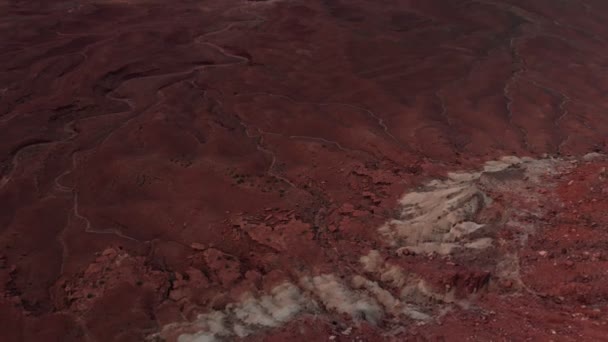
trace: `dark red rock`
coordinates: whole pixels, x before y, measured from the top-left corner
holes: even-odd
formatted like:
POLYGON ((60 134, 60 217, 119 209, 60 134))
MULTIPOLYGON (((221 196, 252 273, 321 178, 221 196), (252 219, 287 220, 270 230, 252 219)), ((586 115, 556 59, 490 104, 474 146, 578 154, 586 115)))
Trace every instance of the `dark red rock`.
MULTIPOLYGON (((261 291, 308 270, 347 270, 357 263, 362 251, 378 247, 377 227, 396 215, 397 202, 404 191, 457 169, 475 169, 484 161, 510 154, 565 156, 607 151, 608 139, 606 51, 608 7, 603 1, 502 0, 498 1, 346 1, 147 0, 143 1, 13 1, 0 4, 0 341, 140 341, 169 323, 229 304, 243 291, 261 291)), ((545 208, 554 213, 526 220, 550 225, 522 248, 522 279, 530 289, 511 298, 492 291, 492 274, 483 268, 492 256, 473 256, 453 264, 404 252, 399 262, 437 288, 447 284, 465 294, 484 289, 477 306, 496 315, 484 316, 459 308, 440 321, 387 336, 379 327, 357 326, 348 340, 481 340, 570 339, 594 341, 606 338, 606 308, 572 317, 577 306, 606 301, 606 266, 608 189, 605 163, 592 159, 558 180, 557 189, 539 188, 538 194, 560 198, 565 208, 545 208), (552 257, 537 257, 538 250, 546 250, 552 257), (546 297, 559 298, 560 304, 550 304, 546 297)), ((332 323, 304 318, 253 340, 317 340, 332 336, 346 340, 332 323)), ((499 219, 512 198, 504 198, 485 214, 489 220, 499 219)), ((513 242, 522 231, 513 226, 498 233, 498 238, 513 242)), ((500 284, 508 294, 522 290, 509 281, 500 284)))

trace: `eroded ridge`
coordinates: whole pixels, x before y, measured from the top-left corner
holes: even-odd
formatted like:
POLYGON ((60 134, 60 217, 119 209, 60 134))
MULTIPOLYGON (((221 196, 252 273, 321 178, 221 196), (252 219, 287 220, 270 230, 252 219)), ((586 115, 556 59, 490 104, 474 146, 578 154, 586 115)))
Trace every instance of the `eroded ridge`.
MULTIPOLYGON (((266 294, 257 297, 247 292, 240 302, 228 304, 223 310, 216 310, 201 314, 192 322, 168 324, 159 334, 152 336, 182 342, 198 342, 227 340, 238 337, 245 337, 265 329, 277 328, 304 314, 320 315, 330 312, 338 313, 355 321, 364 321, 375 326, 388 316, 401 317, 425 322, 431 317, 418 310, 415 305, 406 303, 393 295, 376 281, 359 274, 343 279, 333 274, 321 274, 314 276, 305 276, 300 278, 298 284, 286 282, 274 287, 266 294)), ((411 295, 419 289, 422 295, 426 295, 423 282, 407 289, 407 295, 411 295)), ((394 277, 403 277, 398 270, 394 270, 394 277)), ((401 284, 407 282, 403 278, 401 284)), ((385 273, 384 277, 391 277, 385 273)), ((395 279, 398 285, 400 280, 395 279)))
POLYGON ((276 328, 295 318, 298 314, 315 311, 316 303, 303 293, 301 289, 291 283, 286 282, 273 288, 268 294, 258 297, 248 295, 240 302, 227 305, 225 309, 220 311, 213 311, 199 315, 194 322, 166 325, 160 335, 166 337, 173 335, 177 332, 182 333, 177 336, 177 340, 181 342, 208 341, 216 341, 223 338, 245 337, 257 330, 267 328, 276 328))
POLYGON ((228 304, 225 308, 200 314, 192 321, 166 325, 155 337, 183 342, 229 340, 280 327, 305 315, 340 317, 372 325, 382 325, 388 333, 412 324, 425 324, 444 314, 453 307, 467 308, 475 299, 475 294, 483 288, 487 290, 491 281, 507 280, 513 283, 515 291, 527 289, 520 277, 518 253, 537 226, 533 219, 538 218, 551 208, 554 200, 538 189, 550 189, 553 185, 551 179, 568 172, 579 161, 549 158, 542 159, 505 157, 495 161, 488 161, 480 171, 449 173, 445 179, 432 180, 421 187, 404 195, 400 201, 399 215, 378 228, 381 249, 368 250, 360 256, 358 266, 343 272, 315 274, 312 269, 299 272, 296 281, 284 281, 262 294, 245 293, 239 302, 228 304), (434 255, 451 260, 473 260, 484 253, 491 256, 484 266, 488 271, 467 277, 468 291, 461 291, 455 286, 440 287, 420 273, 403 266, 398 260, 405 255, 434 255), (506 229, 516 230, 518 234, 515 239, 505 240, 499 233, 506 229))
MULTIPOLYGON (((407 194, 400 200, 401 208, 399 217, 388 222, 378 230, 389 245, 399 248, 400 252, 408 251, 416 253, 425 252, 433 252, 447 255, 456 249, 483 249, 491 246, 492 238, 475 233, 492 223, 479 217, 481 212, 492 205, 492 194, 526 194, 528 202, 539 196, 530 193, 531 187, 538 186, 544 176, 564 171, 570 164, 560 159, 539 159, 511 157, 505 157, 499 160, 487 162, 481 171, 469 173, 465 172, 449 173, 447 179, 431 181, 416 191, 407 194)), ((527 213, 535 207, 527 207, 515 216, 527 213)))

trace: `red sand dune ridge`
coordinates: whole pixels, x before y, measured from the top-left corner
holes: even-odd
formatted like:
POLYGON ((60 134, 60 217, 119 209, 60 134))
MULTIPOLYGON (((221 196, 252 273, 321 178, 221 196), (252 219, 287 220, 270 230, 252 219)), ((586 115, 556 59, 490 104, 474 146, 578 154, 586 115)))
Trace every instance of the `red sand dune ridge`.
POLYGON ((253 341, 316 340, 357 341, 538 339, 597 341, 608 336, 606 269, 608 186, 605 155, 608 138, 606 51, 608 4, 601 1, 504 0, 500 1, 312 1, 284 0, 126 1, 0 1, 0 204, 0 340, 29 341, 249 340, 253 341))

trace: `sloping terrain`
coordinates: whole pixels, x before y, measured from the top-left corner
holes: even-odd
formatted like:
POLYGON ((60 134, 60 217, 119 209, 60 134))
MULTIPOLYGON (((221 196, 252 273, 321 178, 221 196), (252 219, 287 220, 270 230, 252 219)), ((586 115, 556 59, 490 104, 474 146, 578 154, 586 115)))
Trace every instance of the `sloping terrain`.
POLYGON ((242 339, 252 341, 414 341, 513 340, 600 341, 608 337, 608 146, 608 25, 608 3, 598 0, 471 0, 310 0, 176 0, 4 1, 0 6, 0 341, 205 341, 242 339))

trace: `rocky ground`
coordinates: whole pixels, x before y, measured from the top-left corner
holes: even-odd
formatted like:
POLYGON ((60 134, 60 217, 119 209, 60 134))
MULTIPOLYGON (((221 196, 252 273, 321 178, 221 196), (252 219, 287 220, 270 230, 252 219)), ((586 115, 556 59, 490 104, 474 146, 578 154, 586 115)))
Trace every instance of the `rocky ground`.
POLYGON ((0 1, 0 251, 0 340, 5 341, 397 341, 608 340, 608 105, 607 100, 608 4, 602 1, 504 0, 351 1, 247 0, 93 1, 0 1))

